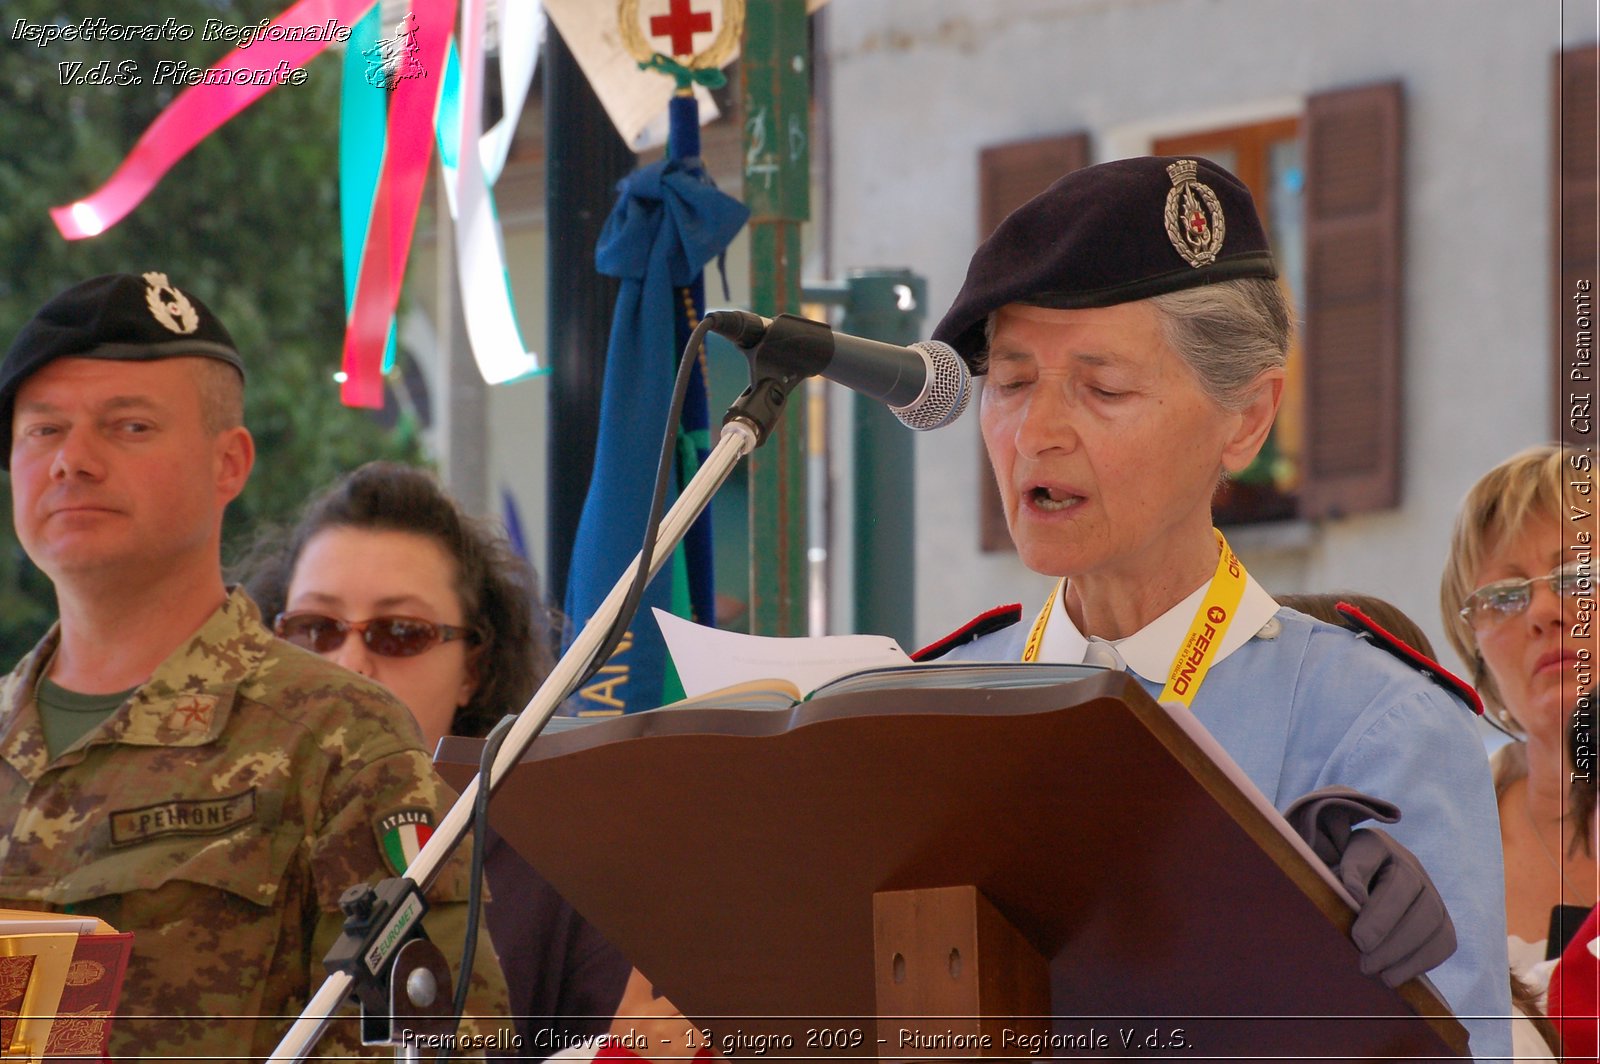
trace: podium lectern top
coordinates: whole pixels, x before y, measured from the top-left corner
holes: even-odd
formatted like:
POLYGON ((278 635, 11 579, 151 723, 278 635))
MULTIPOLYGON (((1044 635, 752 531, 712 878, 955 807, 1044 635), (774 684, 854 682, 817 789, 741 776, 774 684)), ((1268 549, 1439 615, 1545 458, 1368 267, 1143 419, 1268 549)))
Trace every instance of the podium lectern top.
MULTIPOLYGON (((890 691, 825 698, 784 711, 690 710, 635 714, 541 738, 496 794, 490 816, 502 834, 698 1025, 732 1032, 874 1029, 873 896, 876 892, 973 884, 1049 961, 1057 1043, 1023 1056, 1128 1052, 1122 1036, 1206 1056, 1391 1058, 1465 1053, 1465 1033, 1430 988, 1417 981, 1396 992, 1359 973, 1348 906, 1167 713, 1124 673, 1110 673, 1052 688, 890 691)), ((481 742, 456 738, 442 743, 437 767, 459 789, 472 776, 481 742)), ((826 1056, 840 1049, 796 1044, 779 1052, 826 1056)), ((876 1056, 885 1046, 843 1047, 848 1055, 876 1056)))

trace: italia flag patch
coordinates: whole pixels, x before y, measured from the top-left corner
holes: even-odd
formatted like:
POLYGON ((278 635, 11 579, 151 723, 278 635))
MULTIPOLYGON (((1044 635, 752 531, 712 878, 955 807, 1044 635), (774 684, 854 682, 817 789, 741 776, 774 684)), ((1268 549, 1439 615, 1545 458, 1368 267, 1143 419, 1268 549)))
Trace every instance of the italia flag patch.
POLYGON ((395 874, 402 875, 434 831, 432 810, 422 807, 410 807, 383 814, 374 821, 374 827, 380 847, 395 874))

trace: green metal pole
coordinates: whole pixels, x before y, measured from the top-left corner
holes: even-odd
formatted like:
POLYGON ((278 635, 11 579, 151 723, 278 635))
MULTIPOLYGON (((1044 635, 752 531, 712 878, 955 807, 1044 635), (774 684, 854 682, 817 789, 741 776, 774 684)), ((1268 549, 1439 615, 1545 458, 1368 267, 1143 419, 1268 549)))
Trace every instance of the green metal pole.
MULTIPOLYGON (((741 64, 744 81, 744 200, 750 209, 752 310, 767 317, 800 310, 801 223, 809 218, 809 58, 805 0, 752 0, 747 9, 741 64)), ((802 392, 797 391, 771 439, 753 454, 749 463, 751 572, 751 633, 777 637, 807 634, 806 410, 802 392)))

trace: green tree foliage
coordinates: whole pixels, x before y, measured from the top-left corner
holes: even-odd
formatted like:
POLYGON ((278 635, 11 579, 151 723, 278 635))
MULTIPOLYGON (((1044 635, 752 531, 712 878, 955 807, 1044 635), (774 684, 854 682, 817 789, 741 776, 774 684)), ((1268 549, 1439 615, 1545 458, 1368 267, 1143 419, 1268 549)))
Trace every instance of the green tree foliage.
MULTIPOLYGON (((343 471, 373 458, 417 459, 414 432, 385 429, 367 413, 342 407, 333 377, 340 360, 344 318, 339 235, 337 150, 340 55, 332 49, 309 64, 306 83, 277 87, 188 154, 131 215, 99 237, 69 243, 56 232, 47 209, 85 196, 105 181, 155 117, 183 86, 154 84, 158 62, 179 60, 203 69, 229 52, 230 42, 202 40, 207 19, 243 26, 279 14, 288 0, 165 0, 148 6, 102 0, 5 0, 0 23, 0 344, 7 345, 25 320, 56 291, 101 273, 160 271, 210 305, 231 330, 248 366, 247 423, 258 441, 258 463, 244 496, 231 507, 225 529, 225 556, 234 558, 264 522, 286 523, 306 497, 343 471), (172 23, 195 31, 188 41, 56 41, 42 47, 17 35, 17 23, 74 25, 96 17, 118 25, 172 23), (143 83, 105 86, 63 84, 63 64, 82 63, 86 71, 102 61, 133 64, 143 83)), ((8 519, 0 530, 0 668, 6 668, 31 646, 55 615, 51 585, 24 557, 8 519)))

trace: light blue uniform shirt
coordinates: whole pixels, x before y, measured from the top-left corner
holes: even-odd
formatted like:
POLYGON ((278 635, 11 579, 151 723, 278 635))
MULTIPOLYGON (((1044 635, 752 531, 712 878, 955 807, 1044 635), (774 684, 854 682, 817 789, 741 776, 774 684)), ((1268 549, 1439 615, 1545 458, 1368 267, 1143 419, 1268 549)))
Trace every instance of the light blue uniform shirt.
MULTIPOLYGON (((1467 708, 1439 685, 1350 632, 1282 608, 1266 629, 1213 666, 1191 706, 1194 714, 1280 812, 1308 791, 1339 784, 1396 803, 1403 818, 1383 828, 1418 856, 1449 909, 1458 940, 1457 952, 1428 975, 1467 1029, 1476 1059, 1510 1058, 1511 1036, 1503 870, 1498 813, 1485 751, 1467 708)), ((940 660, 1019 661, 1029 626, 1021 622, 950 651, 940 660)), ((1157 698, 1165 680, 1135 674, 1145 689, 1157 698)))

